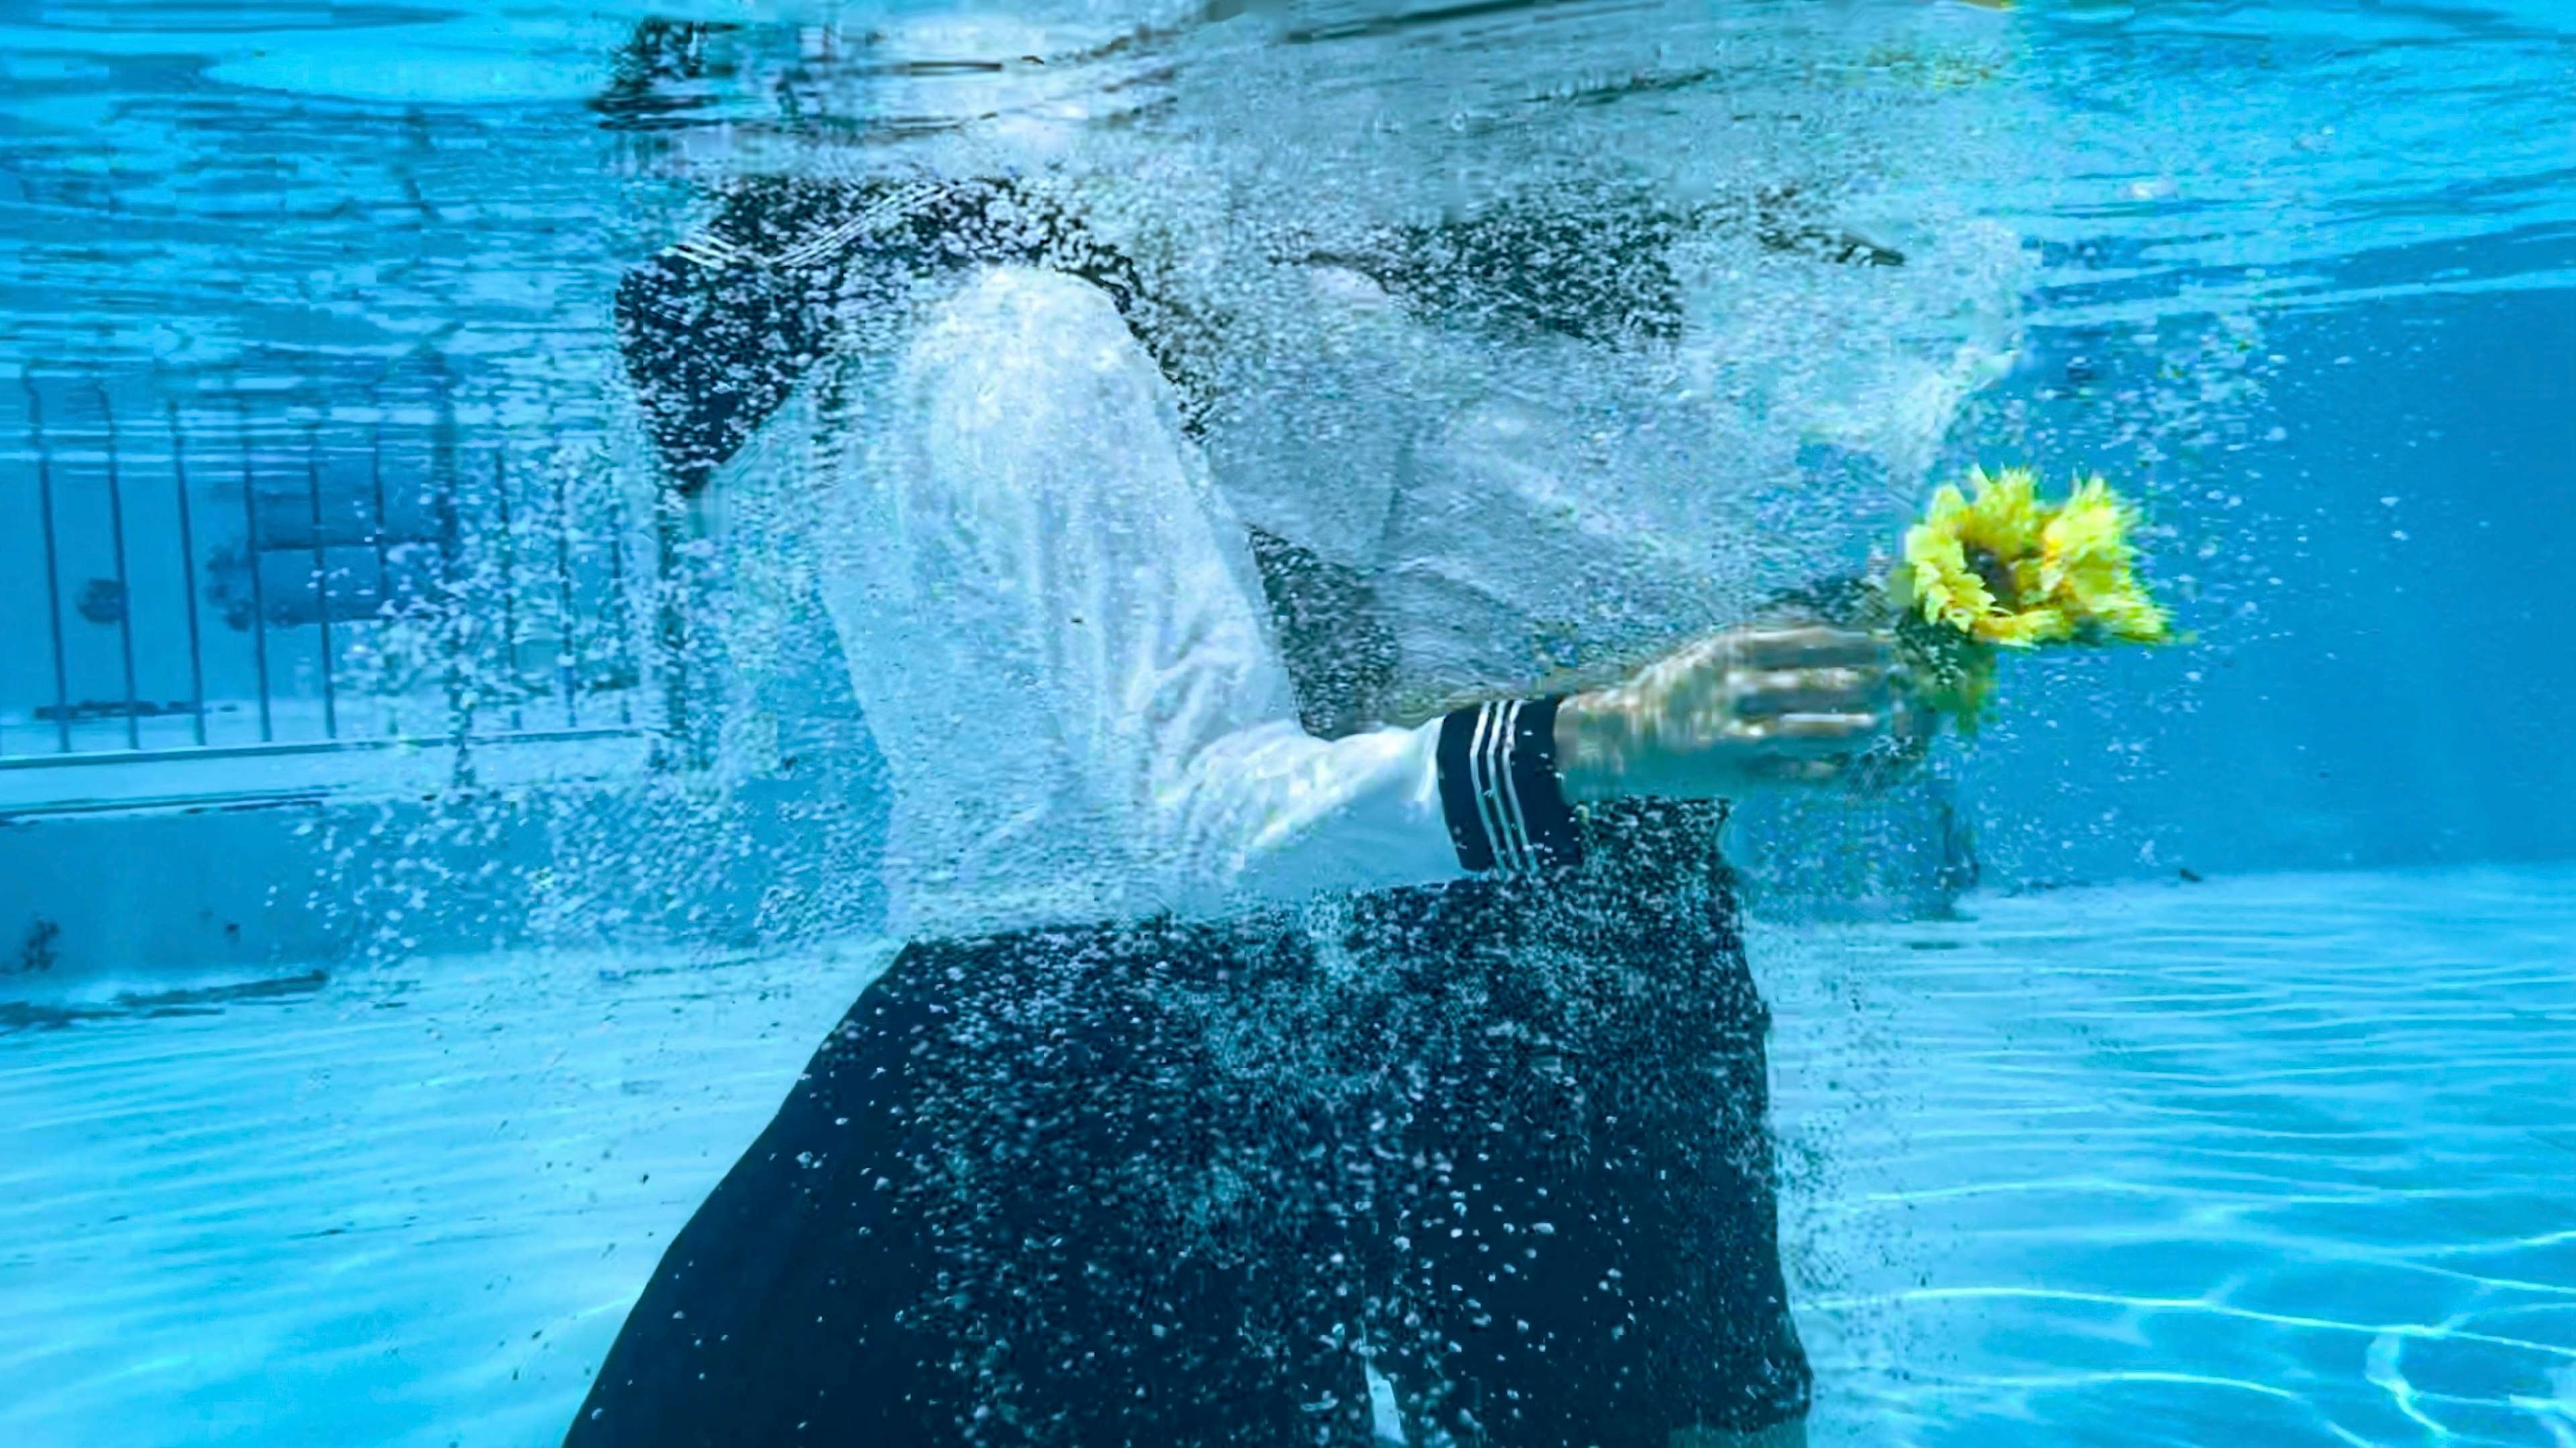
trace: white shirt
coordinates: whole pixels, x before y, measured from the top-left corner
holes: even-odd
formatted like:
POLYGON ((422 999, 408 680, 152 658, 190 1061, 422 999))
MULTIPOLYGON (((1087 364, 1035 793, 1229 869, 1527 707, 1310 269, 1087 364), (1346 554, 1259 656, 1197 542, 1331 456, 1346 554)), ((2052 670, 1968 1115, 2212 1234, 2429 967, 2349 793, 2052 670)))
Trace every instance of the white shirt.
POLYGON ((830 387, 861 415, 808 431, 824 518, 821 589, 847 651, 853 685, 896 785, 884 872, 898 929, 958 935, 1039 923, 1220 912, 1248 902, 1458 877, 1462 869, 1440 804, 1437 713, 1470 700, 1561 691, 1605 681, 1688 636, 1739 618, 1769 552, 1806 572, 1790 541, 1747 530, 1742 480, 1796 475, 1795 448, 1813 422, 1720 401, 1706 362, 1725 329, 1694 330, 1677 349, 1606 368, 1598 351, 1571 339, 1510 347, 1421 325, 1356 275, 1320 271, 1289 335, 1256 338, 1259 401, 1218 418, 1211 462, 1181 426, 1171 386, 1104 293, 1079 280, 1023 267, 979 271, 889 341, 852 347, 830 387), (1365 571, 1399 646, 1396 716, 1411 724, 1325 742, 1302 732, 1248 547, 1246 521, 1365 571))
POLYGON ((1434 722, 1324 741, 1299 728, 1289 675, 1270 638, 1245 528, 1212 486, 1200 451, 1183 433, 1170 387, 1104 293, 1078 280, 1032 269, 993 268, 933 306, 893 352, 853 352, 840 390, 874 418, 817 431, 823 594, 847 653, 854 691, 893 775, 895 796, 885 869, 897 928, 912 934, 970 934, 1033 924, 1219 912, 1248 901, 1452 878, 1463 873, 1441 812, 1434 722))

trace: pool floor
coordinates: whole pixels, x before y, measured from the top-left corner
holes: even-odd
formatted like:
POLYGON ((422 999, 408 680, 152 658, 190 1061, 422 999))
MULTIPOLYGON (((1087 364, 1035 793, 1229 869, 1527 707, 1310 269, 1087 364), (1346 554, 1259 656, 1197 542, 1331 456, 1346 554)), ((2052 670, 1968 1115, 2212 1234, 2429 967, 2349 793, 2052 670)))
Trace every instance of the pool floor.
MULTIPOLYGON (((1954 923, 1757 931, 1753 948, 1775 1008, 1774 1101, 1792 1186, 1783 1212, 1801 1321, 1819 1371, 1818 1444, 2576 1444, 2576 866, 2282 877, 1980 898, 1954 923)), ((0 1046, 0 1439, 47 1448, 165 1444, 534 1445, 553 1443, 662 1244, 751 1135, 884 950, 855 948, 727 963, 599 955, 456 960, 59 1019, 24 1016, 0 1046)))

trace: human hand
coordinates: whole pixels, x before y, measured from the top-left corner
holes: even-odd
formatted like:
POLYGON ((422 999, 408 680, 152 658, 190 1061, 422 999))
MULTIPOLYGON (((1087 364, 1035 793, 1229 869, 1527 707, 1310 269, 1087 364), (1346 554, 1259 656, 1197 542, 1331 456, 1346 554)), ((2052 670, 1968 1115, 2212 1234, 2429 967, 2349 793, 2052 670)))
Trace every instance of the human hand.
POLYGON ((1699 640, 1648 666, 1622 685, 1567 697, 1554 720, 1557 770, 1569 801, 1644 796, 1699 798, 1734 796, 1759 787, 1877 776, 1919 757, 1929 737, 1930 717, 1909 705, 1894 670, 1893 640, 1887 633, 1800 622, 1737 627, 1699 640))

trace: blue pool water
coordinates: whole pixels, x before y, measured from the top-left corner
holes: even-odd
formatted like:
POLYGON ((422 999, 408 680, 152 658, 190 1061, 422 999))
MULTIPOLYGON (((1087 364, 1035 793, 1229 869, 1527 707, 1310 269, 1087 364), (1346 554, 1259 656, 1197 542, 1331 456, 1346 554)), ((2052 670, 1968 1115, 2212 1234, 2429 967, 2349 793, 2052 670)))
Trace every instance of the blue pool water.
MULTIPOLYGON (((1754 958, 1775 1007, 1775 1107, 1794 1183, 1783 1208, 1798 1316, 1819 1370, 1817 1443, 1932 1445, 2558 1444, 2576 1437, 2576 870, 2558 866, 2273 877, 1975 898, 1956 922, 1760 931, 1754 958)), ((859 948, 721 963, 567 955, 473 960, 281 988, 269 999, 138 1002, 0 1038, 0 1299, 0 1433, 43 1445, 236 1444, 534 1445, 558 1434, 659 1249, 769 1111, 881 953, 859 948)))
POLYGON ((1799 1212, 1836 1261, 1807 1307, 1847 1384, 1832 1415, 1860 1443, 2565 1443, 2576 1431, 2576 1201, 2569 1194, 2576 995, 2576 875, 2556 869, 2392 875, 2348 874, 2056 894, 1976 903, 1973 923, 1866 934, 1811 979, 1773 969, 1789 1050, 1784 1118, 1828 1163, 1799 1212))
POLYGON ((1857 1445, 2576 1445, 2576 659, 2565 617, 2576 530, 2576 5, 2567 0, 1790 0, 1532 3, 452 3, 434 6, 0 0, 0 1439, 37 1448, 202 1444, 532 1448, 557 1441, 659 1251, 773 1110, 817 1039, 891 954, 877 872, 887 782, 793 549, 720 551, 658 518, 610 320, 619 275, 703 222, 709 187, 742 170, 1072 168, 1223 257, 1242 216, 1286 234, 1352 205, 1410 219, 1610 174, 1666 197, 1792 194, 1910 259, 1865 305, 1834 299, 1849 274, 1716 270, 1714 378, 1759 400, 1769 461, 1709 487, 1759 523, 1737 562, 1794 581, 1884 548, 1930 484, 1980 462, 2100 469, 2144 504, 2143 565, 2189 634, 2182 647, 2018 660, 1980 737, 1942 742, 1925 786, 1892 802, 1748 811, 1738 838, 1757 904, 1752 963, 1770 1002, 1788 1279, 1818 1378, 1813 1441, 1857 1445))

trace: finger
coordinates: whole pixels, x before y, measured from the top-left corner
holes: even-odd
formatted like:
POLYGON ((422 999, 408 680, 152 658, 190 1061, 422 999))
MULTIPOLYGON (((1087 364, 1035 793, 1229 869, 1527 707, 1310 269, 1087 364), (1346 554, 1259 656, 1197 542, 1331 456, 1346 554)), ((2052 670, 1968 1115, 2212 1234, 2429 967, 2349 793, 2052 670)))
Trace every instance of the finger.
POLYGON ((1885 728, 1886 715, 1869 708, 1789 710, 1767 715, 1749 715, 1729 699, 1708 701, 1671 720, 1661 739, 1668 747, 1686 750, 1730 744, 1763 746, 1794 745, 1811 741, 1868 741, 1885 728))
POLYGON ((1882 670, 1855 668, 1819 668, 1739 673, 1734 680, 1734 704, 1739 713, 1753 717, 1800 713, 1834 713, 1865 712, 1888 701, 1888 675, 1882 670))
POLYGON ((1873 711, 1845 712, 1801 712, 1782 714, 1762 725, 1767 737, 1782 740, 1866 740, 1884 728, 1884 715, 1873 711))
POLYGON ((1728 634, 1730 659, 1740 666, 1756 668, 1832 667, 1886 667, 1891 655, 1891 641, 1883 634, 1821 626, 1786 628, 1748 628, 1728 634))
POLYGON ((1883 715, 1866 712, 1842 713, 1793 713, 1738 726, 1737 736, 1766 750, 1789 756, 1809 757, 1822 753, 1854 751, 1869 744, 1884 728, 1883 715))

